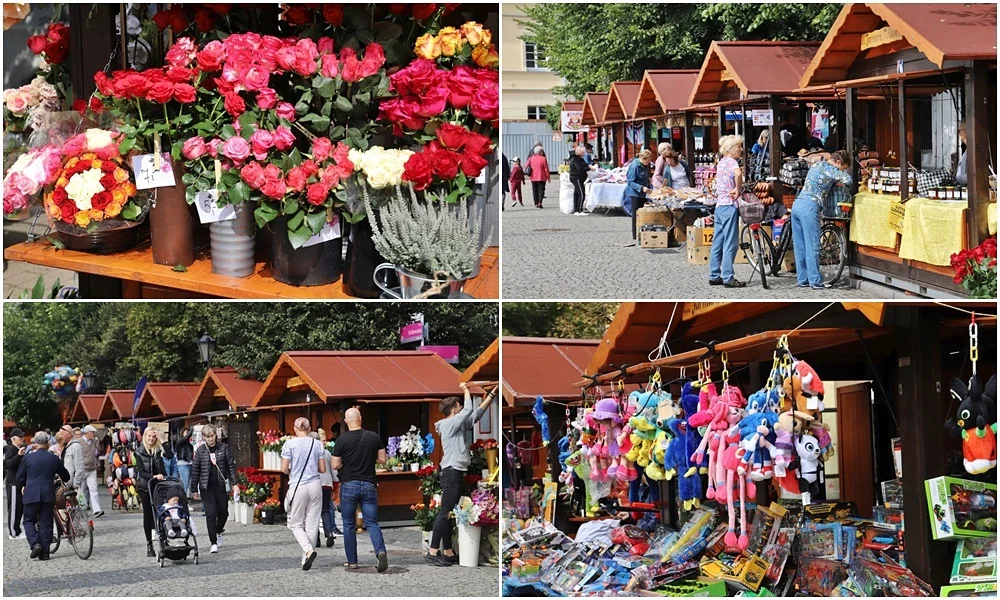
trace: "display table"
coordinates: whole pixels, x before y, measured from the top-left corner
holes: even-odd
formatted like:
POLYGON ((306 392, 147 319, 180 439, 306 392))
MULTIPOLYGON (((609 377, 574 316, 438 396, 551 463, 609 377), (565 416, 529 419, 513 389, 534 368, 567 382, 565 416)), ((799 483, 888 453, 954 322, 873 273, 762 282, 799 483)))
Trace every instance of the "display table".
POLYGON ((624 193, 627 186, 626 184, 595 182, 590 182, 586 197, 585 203, 587 210, 592 211, 596 208, 623 208, 624 193))
MULTIPOLYGON (((247 299, 312 298, 352 298, 345 292, 341 280, 324 286, 300 287, 286 285, 273 279, 266 257, 259 254, 254 274, 246 278, 237 278, 212 274, 207 247, 196 253, 196 262, 181 273, 169 266, 152 264, 151 247, 147 242, 131 250, 113 255, 99 255, 69 250, 57 250, 45 239, 13 245, 4 250, 4 259, 75 271, 81 274, 81 289, 91 297, 117 297, 135 299, 218 297, 247 299), (100 289, 104 292, 87 292, 88 286, 84 281, 89 275, 98 281, 90 289, 100 289)), ((464 291, 475 298, 499 298, 499 248, 491 247, 483 254, 479 275, 466 284, 464 291)))
POLYGON ((965 219, 966 201, 955 201, 920 198, 911 198, 905 204, 902 236, 888 227, 890 204, 898 197, 864 192, 855 195, 854 214, 850 229, 850 240, 864 246, 873 246, 895 250, 898 244, 898 257, 938 266, 949 266, 951 254, 964 250, 965 242, 965 219))

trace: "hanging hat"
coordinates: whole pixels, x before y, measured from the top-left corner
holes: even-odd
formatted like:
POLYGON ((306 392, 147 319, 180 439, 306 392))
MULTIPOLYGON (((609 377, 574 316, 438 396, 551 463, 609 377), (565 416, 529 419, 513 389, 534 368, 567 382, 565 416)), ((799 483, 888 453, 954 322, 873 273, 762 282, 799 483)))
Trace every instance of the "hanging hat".
POLYGON ((620 414, 617 402, 613 399, 609 398, 604 398, 596 403, 595 408, 592 414, 592 418, 600 420, 613 420, 619 423, 620 419, 620 414))

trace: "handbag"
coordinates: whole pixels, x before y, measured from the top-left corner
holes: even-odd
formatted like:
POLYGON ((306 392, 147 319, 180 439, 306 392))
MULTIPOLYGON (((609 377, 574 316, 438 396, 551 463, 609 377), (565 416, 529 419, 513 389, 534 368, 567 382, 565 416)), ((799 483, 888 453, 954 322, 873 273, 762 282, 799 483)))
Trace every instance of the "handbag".
POLYGON ((532 174, 532 168, 530 164, 529 164, 525 166, 523 170, 524 174, 526 177, 530 177, 532 174))
POLYGON ((223 480, 226 493, 228 494, 232 492, 232 485, 229 479, 225 477, 220 467, 216 463, 215 467, 218 471, 223 480))
POLYGON ((307 456, 306 462, 304 463, 292 494, 286 496, 284 502, 284 507, 286 514, 290 514, 293 500, 296 494, 309 461, 315 444, 316 439, 312 439, 311 441, 309 453, 307 456))

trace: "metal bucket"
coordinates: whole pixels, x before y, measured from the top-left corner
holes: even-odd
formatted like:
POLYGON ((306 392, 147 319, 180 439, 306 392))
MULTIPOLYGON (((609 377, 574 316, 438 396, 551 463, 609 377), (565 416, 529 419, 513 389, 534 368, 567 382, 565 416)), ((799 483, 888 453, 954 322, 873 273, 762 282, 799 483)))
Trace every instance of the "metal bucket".
POLYGON ((243 278, 253 274, 255 270, 255 225, 251 206, 245 202, 235 206, 236 219, 214 222, 209 225, 210 232, 212 273, 243 278))
MULTIPOLYGON (((384 263, 374 268, 373 279, 376 285, 392 298, 399 299, 414 299, 442 282, 426 275, 416 273, 391 263, 384 263), (379 272, 389 269, 394 269, 400 283, 398 290, 391 289, 379 280, 379 272)), ((478 264, 474 271, 467 277, 463 279, 449 279, 446 286, 438 293, 427 297, 433 299, 454 299, 460 297, 466 281, 477 276, 479 268, 478 264)))

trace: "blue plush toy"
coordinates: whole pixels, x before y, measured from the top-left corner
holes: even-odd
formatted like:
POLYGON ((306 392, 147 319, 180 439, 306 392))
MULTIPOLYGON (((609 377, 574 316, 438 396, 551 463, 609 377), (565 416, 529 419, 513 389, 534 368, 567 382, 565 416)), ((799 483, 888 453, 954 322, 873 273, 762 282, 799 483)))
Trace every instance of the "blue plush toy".
POLYGON ((532 413, 536 421, 540 425, 543 443, 543 446, 547 447, 550 441, 550 435, 548 417, 544 409, 544 401, 542 396, 536 396, 536 400, 533 408, 532 413))
POLYGON ((749 397, 745 415, 738 424, 743 452, 737 472, 740 476, 749 473, 750 480, 762 481, 773 477, 773 467, 769 449, 776 441, 775 427, 779 416, 776 409, 777 392, 772 390, 771 395, 762 388, 749 397))
MULTIPOLYGON (((681 407, 683 408, 685 421, 699 411, 699 391, 692 382, 688 381, 682 386, 681 403, 681 407)), ((702 437, 699 433, 697 427, 686 426, 684 435, 686 451, 690 457, 697 449, 701 443, 702 437)), ((691 464, 689 468, 698 468, 703 473, 707 473, 708 459, 706 455, 700 464, 691 464)), ((694 473, 682 473, 687 477, 694 475, 694 473)))
POLYGON ((673 438, 670 442, 664 457, 664 467, 667 472, 668 479, 674 475, 678 474, 678 490, 684 509, 689 511, 700 506, 701 488, 701 478, 696 473, 690 476, 685 475, 693 465, 689 459, 691 452, 688 448, 688 441, 684 431, 685 425, 681 419, 671 418, 666 425, 673 434, 673 438))

